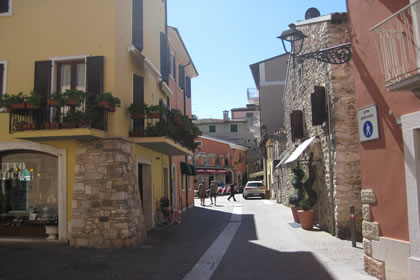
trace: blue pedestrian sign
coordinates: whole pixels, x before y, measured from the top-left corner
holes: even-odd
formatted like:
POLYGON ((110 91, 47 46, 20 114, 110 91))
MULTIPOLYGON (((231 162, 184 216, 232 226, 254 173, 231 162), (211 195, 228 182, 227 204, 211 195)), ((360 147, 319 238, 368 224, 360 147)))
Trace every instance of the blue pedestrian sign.
POLYGON ((358 118, 358 122, 360 142, 364 142, 379 139, 379 132, 378 121, 377 108, 376 104, 374 104, 358 110, 357 116, 358 118))

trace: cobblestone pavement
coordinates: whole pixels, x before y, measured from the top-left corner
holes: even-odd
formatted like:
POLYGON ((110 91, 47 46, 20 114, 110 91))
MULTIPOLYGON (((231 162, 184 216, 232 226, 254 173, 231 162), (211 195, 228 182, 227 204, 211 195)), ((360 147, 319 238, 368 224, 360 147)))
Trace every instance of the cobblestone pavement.
POLYGON ((220 259, 210 266, 216 269, 195 279, 323 279, 376 279, 367 275, 363 269, 363 250, 359 248, 351 248, 351 241, 344 241, 333 237, 327 233, 319 231, 304 231, 298 225, 291 223, 292 219, 290 209, 271 201, 257 199, 244 201, 238 196, 238 202, 227 201, 225 197, 218 197, 218 206, 195 207, 184 213, 182 224, 166 228, 157 228, 148 232, 148 239, 132 249, 101 249, 71 248, 64 244, 56 243, 0 242, 0 280, 12 279, 183 279, 192 270, 218 237, 223 238, 223 232, 231 222, 240 223, 231 243, 226 243, 227 249, 220 259), (236 214, 240 219, 231 221, 236 214))

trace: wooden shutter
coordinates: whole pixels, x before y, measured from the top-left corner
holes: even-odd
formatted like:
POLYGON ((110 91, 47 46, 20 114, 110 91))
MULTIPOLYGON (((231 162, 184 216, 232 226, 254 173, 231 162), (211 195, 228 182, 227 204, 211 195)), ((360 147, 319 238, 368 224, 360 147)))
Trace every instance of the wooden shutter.
POLYGON ((45 61, 36 61, 35 64, 34 90, 36 93, 42 96, 46 97, 50 95, 51 85, 51 76, 52 62, 49 60, 45 61))
POLYGON ((7 13, 9 10, 9 0, 0 0, 0 13, 7 13))
POLYGON ((187 98, 191 99, 191 79, 190 77, 186 77, 186 82, 185 86, 186 90, 186 94, 187 98))
POLYGON ((311 95, 312 118, 312 125, 322 125, 326 120, 327 112, 326 107, 325 88, 320 86, 314 86, 314 91, 311 95))
POLYGON ((160 69, 162 77, 163 80, 167 83, 168 83, 169 71, 169 64, 168 59, 169 61, 168 50, 168 40, 166 34, 161 32, 160 35, 160 56, 161 64, 160 62, 161 69, 160 69))
POLYGON ((95 56, 93 57, 87 57, 86 78, 86 91, 89 93, 93 93, 98 94, 103 92, 104 90, 104 57, 102 56, 95 56))
MULTIPOLYGON (((133 103, 144 103, 144 78, 140 76, 134 74, 133 77, 133 103)), ((142 119, 134 119, 133 121, 133 125, 134 131, 143 131, 144 129, 144 120, 142 119)))
POLYGON ((173 76, 176 81, 176 59, 174 55, 173 57, 173 76))
POLYGON ((179 66, 179 87, 182 89, 186 88, 185 87, 185 79, 184 66, 180 65, 179 66))
POLYGON ((4 83, 3 79, 4 73, 4 64, 0 64, 0 97, 2 96, 4 92, 3 91, 3 87, 4 83))
POLYGON ((132 5, 132 43, 141 53, 142 51, 144 46, 143 39, 143 0, 133 0, 132 5))
POLYGON ((303 138, 304 135, 303 130, 303 114, 301 110, 294 110, 290 115, 292 140, 299 139, 303 138))

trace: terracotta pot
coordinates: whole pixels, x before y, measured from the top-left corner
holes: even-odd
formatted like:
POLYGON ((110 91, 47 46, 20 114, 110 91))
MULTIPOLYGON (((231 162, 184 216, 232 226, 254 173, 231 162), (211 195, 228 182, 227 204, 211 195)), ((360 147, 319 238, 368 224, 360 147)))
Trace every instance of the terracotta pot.
POLYGON ((39 106, 35 106, 31 104, 27 103, 26 104, 26 109, 38 109, 41 107, 39 106))
POLYGON ((110 112, 115 112, 115 107, 109 103, 103 100, 99 101, 96 105, 97 107, 102 108, 110 112))
POLYGON ((48 99, 47 103, 49 107, 56 107, 57 105, 57 104, 56 100, 48 99))
POLYGON ((298 210, 298 214, 302 229, 309 230, 311 230, 313 227, 314 214, 313 210, 298 210))
POLYGON ((67 104, 65 105, 72 106, 79 106, 80 104, 80 102, 75 100, 69 99, 65 102, 67 104))
POLYGON ((147 113, 147 118, 151 119, 155 119, 160 118, 160 113, 147 113))
POLYGON ((296 223, 300 223, 299 217, 297 211, 301 209, 300 208, 296 206, 292 206, 290 207, 292 212, 293 218, 296 223))
POLYGON ((22 103, 10 104, 10 107, 13 109, 25 109, 26 104, 25 103, 25 102, 22 103))

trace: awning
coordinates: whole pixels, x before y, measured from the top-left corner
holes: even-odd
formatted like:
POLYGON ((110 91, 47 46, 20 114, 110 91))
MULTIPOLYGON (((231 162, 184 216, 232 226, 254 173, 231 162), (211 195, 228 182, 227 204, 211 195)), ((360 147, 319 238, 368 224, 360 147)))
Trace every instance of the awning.
POLYGON ((275 166, 276 169, 281 167, 282 164, 283 166, 283 163, 287 160, 289 156, 291 151, 285 151, 283 154, 283 156, 279 163, 275 166))
POLYGON ((228 171, 224 169, 217 169, 219 170, 213 169, 197 169, 197 172, 200 174, 226 174, 228 171))
POLYGON ((312 142, 315 138, 316 137, 313 137, 306 140, 297 147, 296 149, 288 158, 284 163, 285 165, 290 164, 296 161, 297 159, 312 142))
POLYGON ((195 176, 199 175, 198 174, 197 170, 194 165, 190 165, 192 173, 191 175, 195 176))
POLYGON ((261 177, 259 176, 264 176, 264 170, 256 172, 250 174, 249 177, 252 178, 261 177))
POLYGON ((192 175, 192 171, 191 166, 190 164, 184 162, 180 162, 181 172, 183 174, 188 175, 192 175))

